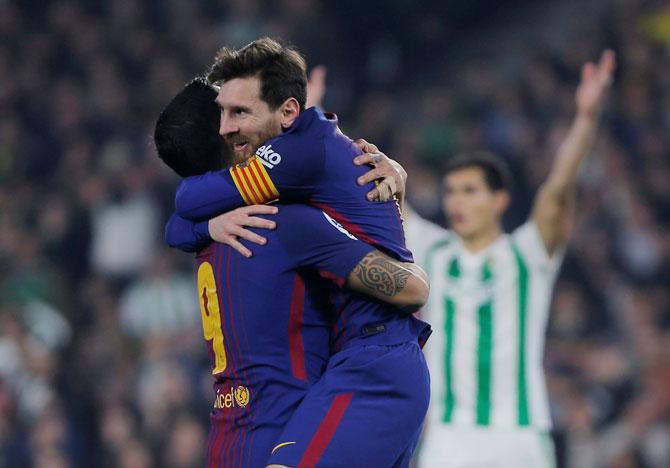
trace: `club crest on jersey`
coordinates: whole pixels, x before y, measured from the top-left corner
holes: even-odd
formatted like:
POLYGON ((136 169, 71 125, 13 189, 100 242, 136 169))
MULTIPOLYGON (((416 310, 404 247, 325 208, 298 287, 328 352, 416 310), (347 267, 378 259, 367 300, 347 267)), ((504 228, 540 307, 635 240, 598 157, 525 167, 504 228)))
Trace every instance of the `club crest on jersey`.
POLYGON ((344 234, 350 238, 354 240, 358 240, 357 239, 354 235, 349 232, 337 221, 324 212, 322 212, 325 218, 337 229, 344 234))
POLYGON ((250 395, 249 388, 242 386, 238 386, 235 390, 235 399, 237 403, 240 407, 246 407, 249 402, 250 395))
POLYGON ((282 158, 280 154, 276 152, 272 149, 272 145, 262 145, 255 153, 259 158, 262 164, 271 169, 275 166, 281 162, 282 158))
POLYGON ((222 393, 217 392, 214 403, 214 409, 229 409, 239 407, 243 408, 247 406, 250 400, 250 390, 246 387, 240 385, 236 387, 231 387, 229 391, 222 393))

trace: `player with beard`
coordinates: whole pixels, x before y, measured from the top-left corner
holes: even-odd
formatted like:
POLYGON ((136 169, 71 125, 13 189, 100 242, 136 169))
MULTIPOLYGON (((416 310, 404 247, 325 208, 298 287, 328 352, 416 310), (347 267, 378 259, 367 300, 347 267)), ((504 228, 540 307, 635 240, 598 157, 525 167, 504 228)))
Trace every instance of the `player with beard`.
MULTIPOLYGON (((185 179, 180 186, 177 197, 178 214, 195 222, 173 237, 168 226, 168 240, 172 245, 181 244, 194 231, 207 232, 207 218, 241 205, 262 203, 278 198, 285 201, 303 201, 320 208, 352 235, 401 260, 411 260, 411 253, 406 249, 398 205, 394 199, 380 203, 371 203, 365 193, 373 187, 357 183, 367 170, 353 163, 361 151, 338 130, 336 118, 313 108, 305 109, 305 64, 300 54, 269 39, 261 39, 237 51, 225 49, 220 52, 208 78, 220 86, 216 101, 221 110, 219 131, 240 163, 232 168, 185 179)), ((420 348, 429 333, 429 326, 410 315, 394 312, 384 305, 344 291, 330 297, 339 312, 332 336, 332 356, 324 375, 309 391, 279 440, 270 463, 289 466, 323 464, 327 466, 407 466, 416 443, 428 400, 428 377, 420 348)), ((371 264, 366 272, 360 271, 359 279, 365 283, 373 280, 375 267, 371 264)), ((191 246, 198 245, 194 235, 187 243, 191 246)), ((377 187, 380 192, 388 192, 388 187, 377 187)))
MULTIPOLYGON (((230 247, 213 242, 198 252, 198 286, 204 334, 212 358, 215 398, 208 452, 208 466, 264 466, 282 429, 310 387, 318 383, 330 354, 330 334, 336 314, 329 300, 344 295, 336 282, 406 310, 414 310, 425 300, 428 288, 416 266, 391 259, 356 239, 321 211, 302 205, 283 206, 274 218, 280 226, 267 234, 268 245, 249 260, 236 255, 230 247)), ((204 82, 196 80, 179 93, 161 115, 156 126, 155 140, 159 156, 181 176, 224 165, 226 154, 210 124, 219 113, 213 100, 217 93, 204 82)), ((402 397, 404 402, 423 397, 398 388, 396 394, 387 396, 387 402, 402 397)), ((408 385, 425 377, 425 368, 417 367, 408 374, 408 385)), ((260 227, 269 227, 267 219, 253 218, 260 227)), ((372 370, 379 372, 385 368, 376 363, 372 370)), ((274 207, 255 207, 261 211, 272 211, 274 207)))

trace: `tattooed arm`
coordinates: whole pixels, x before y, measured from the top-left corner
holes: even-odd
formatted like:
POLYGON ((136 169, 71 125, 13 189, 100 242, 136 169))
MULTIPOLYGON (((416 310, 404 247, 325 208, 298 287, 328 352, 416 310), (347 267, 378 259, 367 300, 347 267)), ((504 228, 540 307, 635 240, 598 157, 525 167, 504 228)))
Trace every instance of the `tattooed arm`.
POLYGON ((429 288, 427 276, 423 270, 415 264, 401 262, 375 250, 364 257, 356 266, 349 275, 347 279, 347 287, 351 289, 396 306, 406 313, 412 313, 424 305, 428 298, 429 288))

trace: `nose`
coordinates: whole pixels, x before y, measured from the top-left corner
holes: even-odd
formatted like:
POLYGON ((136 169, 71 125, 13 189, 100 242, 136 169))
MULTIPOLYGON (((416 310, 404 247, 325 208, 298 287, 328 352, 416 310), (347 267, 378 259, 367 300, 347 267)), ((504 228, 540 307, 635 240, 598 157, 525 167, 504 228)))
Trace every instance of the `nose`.
POLYGON ((236 133, 240 129, 231 121, 232 120, 223 113, 220 118, 220 123, 219 132, 220 136, 224 137, 232 133, 236 133))

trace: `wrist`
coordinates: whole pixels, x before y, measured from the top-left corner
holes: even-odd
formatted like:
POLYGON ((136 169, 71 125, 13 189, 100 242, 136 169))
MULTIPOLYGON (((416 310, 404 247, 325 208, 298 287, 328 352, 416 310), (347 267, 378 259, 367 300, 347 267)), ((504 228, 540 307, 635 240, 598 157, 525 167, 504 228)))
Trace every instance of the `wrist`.
POLYGON ((193 231, 196 237, 200 241, 204 241, 204 242, 213 240, 210 234, 209 223, 211 221, 200 221, 202 222, 195 223, 193 227, 193 231))
POLYGON ((600 109, 593 110, 578 110, 575 117, 575 122, 586 124, 590 124, 594 125, 598 122, 600 114, 600 109))

